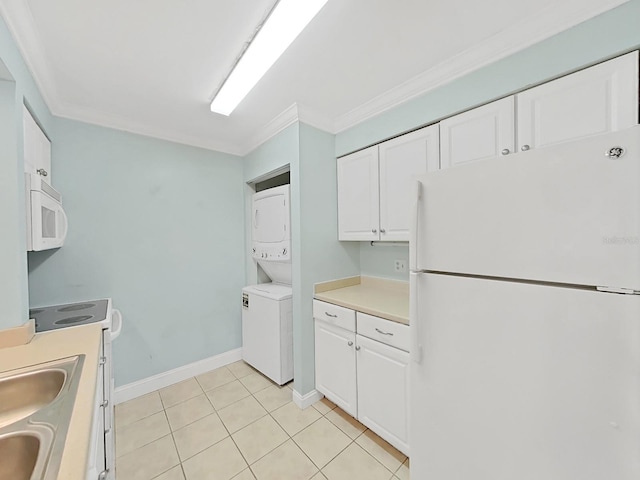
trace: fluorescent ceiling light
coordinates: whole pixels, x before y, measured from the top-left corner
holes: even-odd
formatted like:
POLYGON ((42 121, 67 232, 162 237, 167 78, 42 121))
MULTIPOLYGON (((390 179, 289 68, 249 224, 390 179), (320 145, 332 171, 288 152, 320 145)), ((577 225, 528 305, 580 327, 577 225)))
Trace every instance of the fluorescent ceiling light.
POLYGON ((325 4, 329 0, 280 0, 275 7, 216 95, 211 104, 211 111, 225 115, 229 115, 269 69, 325 4))

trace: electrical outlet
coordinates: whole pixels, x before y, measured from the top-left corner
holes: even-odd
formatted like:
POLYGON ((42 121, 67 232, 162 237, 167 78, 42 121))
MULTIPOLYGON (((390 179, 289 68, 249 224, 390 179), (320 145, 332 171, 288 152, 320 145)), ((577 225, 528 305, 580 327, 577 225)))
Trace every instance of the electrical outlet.
POLYGON ((394 265, 395 263, 395 271, 398 272, 402 273, 406 272, 406 261, 401 259, 397 259, 399 260, 395 260, 394 265))

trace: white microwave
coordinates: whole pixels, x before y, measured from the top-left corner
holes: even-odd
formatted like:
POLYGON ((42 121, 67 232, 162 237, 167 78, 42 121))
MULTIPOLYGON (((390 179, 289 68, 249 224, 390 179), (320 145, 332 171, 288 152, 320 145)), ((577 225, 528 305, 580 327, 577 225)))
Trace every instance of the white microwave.
POLYGON ((68 228, 68 221, 62 206, 61 194, 43 180, 39 174, 25 173, 26 215, 27 251, 39 251, 61 247, 66 237, 68 228))

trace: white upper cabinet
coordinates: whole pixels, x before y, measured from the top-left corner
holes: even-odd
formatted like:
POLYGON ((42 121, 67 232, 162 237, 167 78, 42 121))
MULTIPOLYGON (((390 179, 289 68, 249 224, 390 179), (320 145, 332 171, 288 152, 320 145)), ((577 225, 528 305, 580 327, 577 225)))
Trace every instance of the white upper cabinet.
POLYGON ((511 96, 462 113, 446 119, 440 122, 440 141, 441 155, 440 164, 442 169, 467 163, 473 161, 513 152, 515 147, 514 97, 511 96))
POLYGON ((409 234, 411 203, 411 180, 413 176, 425 173, 439 169, 439 125, 433 125, 379 144, 380 217, 379 226, 380 240, 395 241, 409 241, 409 234))
POLYGON ((638 122, 638 51, 636 51, 525 91, 517 95, 518 119, 517 123, 518 143, 521 150, 543 147, 586 136, 605 133, 630 127, 638 122))
POLYGON ((337 166, 338 206, 339 240, 378 240, 379 218, 378 146, 374 146, 338 159, 337 166))
POLYGON ((638 50, 628 54, 527 90, 514 96, 505 98, 440 121, 441 168, 447 168, 473 161, 551 145, 579 138, 623 129, 638 123, 638 50))
POLYGON ((337 159, 339 236, 339 240, 372 241, 370 240, 409 241, 411 178, 416 175, 439 169, 439 125, 433 125, 352 154, 337 159))
POLYGON ((34 119, 26 107, 27 106, 23 106, 23 131, 24 153, 24 168, 26 173, 36 173, 42 176, 48 184, 51 184, 51 143, 34 119))

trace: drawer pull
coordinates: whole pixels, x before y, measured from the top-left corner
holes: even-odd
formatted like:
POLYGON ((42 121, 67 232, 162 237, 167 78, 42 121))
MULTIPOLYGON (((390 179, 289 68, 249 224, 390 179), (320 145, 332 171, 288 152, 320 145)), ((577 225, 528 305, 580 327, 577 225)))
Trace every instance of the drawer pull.
POLYGON ((394 334, 390 332, 385 332, 377 328, 374 330, 380 334, 389 336, 393 336, 394 334))
POLYGON ((325 311, 325 315, 329 317, 336 318, 337 318, 338 315, 332 314, 329 313, 325 311))

